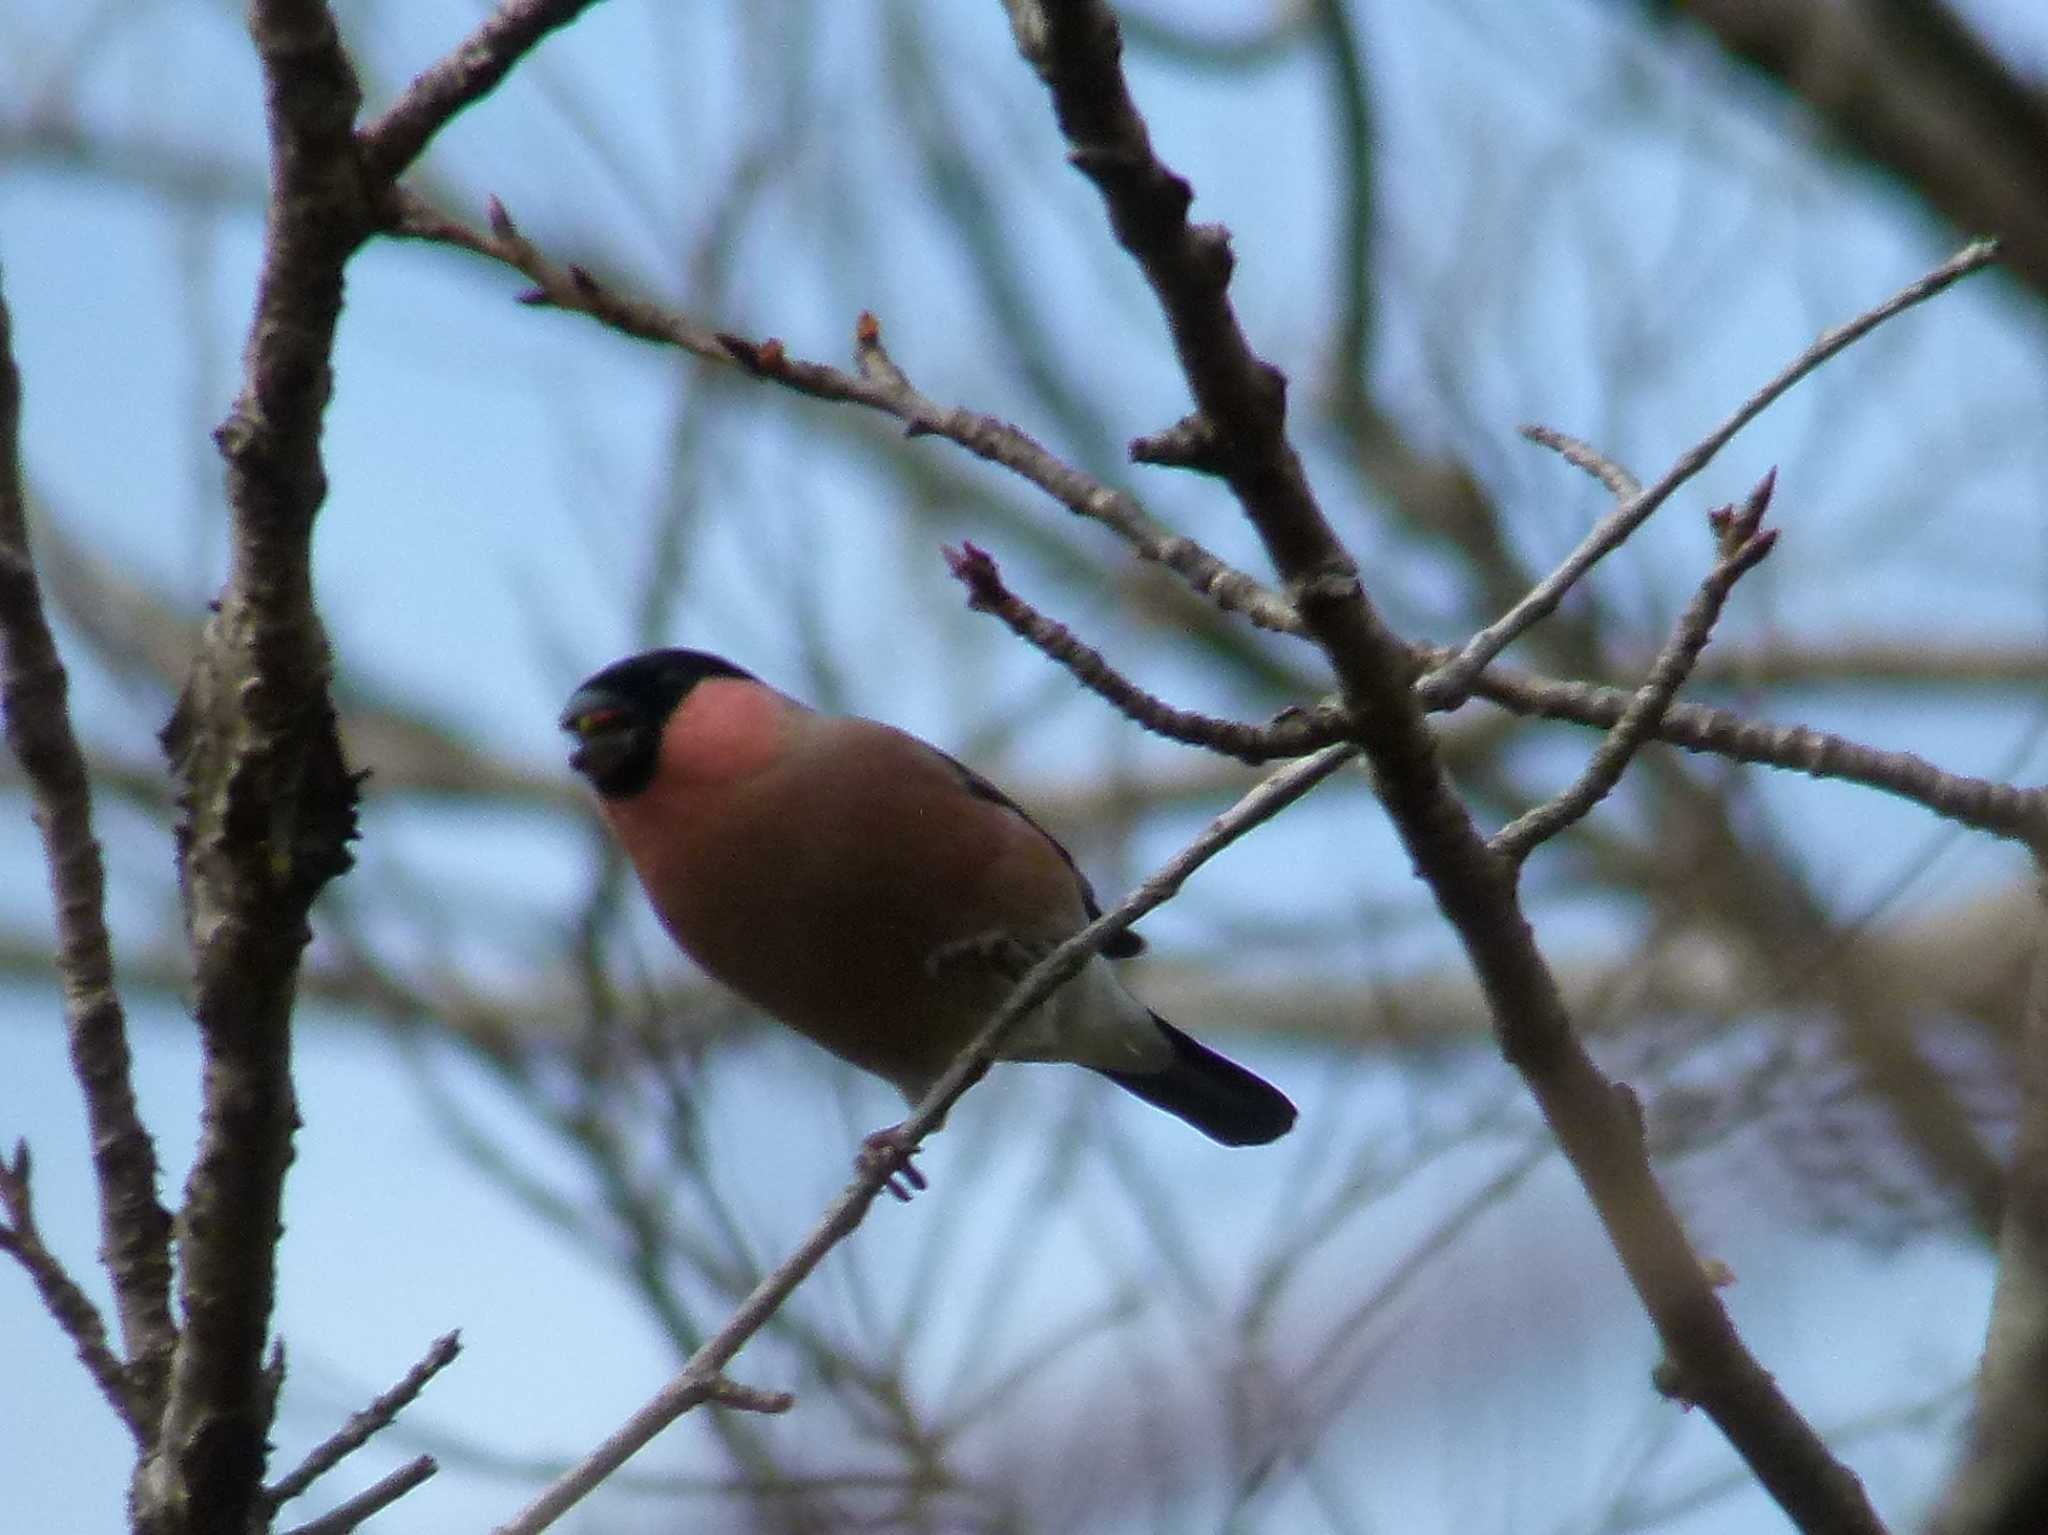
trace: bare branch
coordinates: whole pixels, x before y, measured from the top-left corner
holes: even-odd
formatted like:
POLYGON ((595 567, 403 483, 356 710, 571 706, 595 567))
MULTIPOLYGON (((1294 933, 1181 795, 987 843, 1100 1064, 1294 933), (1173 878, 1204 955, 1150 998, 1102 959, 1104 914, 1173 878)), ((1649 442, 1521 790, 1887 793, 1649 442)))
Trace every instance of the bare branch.
POLYGON ((390 1423, 419 1395, 431 1379, 455 1359, 461 1348, 458 1332, 442 1335, 393 1387, 381 1394, 308 1454, 301 1464, 265 1491, 265 1499, 272 1510, 302 1494, 314 1483, 390 1423))
MULTIPOLYGON (((624 334, 677 347, 709 360, 742 364, 748 371, 814 397, 860 404, 900 419, 912 433, 936 435, 1017 473, 1076 513, 1101 522, 1123 536, 1140 556, 1165 565, 1218 605, 1275 632, 1303 633, 1300 616, 1284 597, 1153 520, 1134 499, 1068 467, 1018 428, 992 417, 938 404, 917 392, 880 344, 879 328, 864 320, 857 337, 861 376, 790 357, 779 341, 751 343, 697 324, 644 300, 617 294, 575 268, 553 264, 525 240, 494 205, 493 234, 471 229, 401 190, 396 234, 459 246, 514 267, 535 281, 546 303, 588 314, 624 334)), ((1808 728, 1770 726, 1721 709, 1680 704, 1661 720, 1653 738, 1691 750, 1865 784, 1926 805, 1946 817, 2007 836, 2029 836, 2037 812, 2033 799, 2004 785, 1945 773, 1911 754, 1885 752, 1808 728)), ((1598 684, 1550 680, 1496 665, 1462 688, 1513 712, 1611 729, 1628 708, 1629 692, 1598 684)), ((1457 707, 1462 695, 1447 651, 1428 658, 1437 669, 1417 685, 1422 700, 1432 711, 1457 707)), ((1572 443, 1562 435, 1535 428, 1547 446, 1572 443)))
POLYGON ((295 1528, 287 1535, 349 1535, 372 1517, 424 1482, 437 1472, 438 1464, 431 1455, 420 1455, 323 1516, 295 1528))
POLYGON ((1456 928, 1486 992, 1502 1051, 1524 1076, 1589 1194, 1685 1385, 1686 1394, 1709 1413, 1773 1495, 1804 1530, 1875 1532, 1882 1528, 1855 1477, 1833 1457, 1743 1345, 1648 1163, 1632 1093, 1600 1074, 1577 1037, 1558 988, 1517 904, 1513 868, 1487 849, 1444 773, 1413 689, 1414 659, 1366 600, 1352 562, 1319 510, 1285 434, 1283 383, 1247 346, 1227 299, 1228 249, 1220 231, 1186 224, 1191 190, 1157 160, 1121 73, 1116 19, 1100 0, 1006 0, 1020 50, 1041 73, 1076 165, 1098 185, 1118 239, 1139 263, 1160 302, 1197 403, 1229 450, 1224 473, 1272 558, 1301 618, 1336 668, 1389 813, 1411 858, 1456 928))
POLYGON ((1213 423, 1197 413, 1183 418, 1165 430, 1133 439, 1127 448, 1132 462, 1168 467, 1179 467, 1202 473, 1217 473, 1221 462, 1220 446, 1213 423))
POLYGON ((594 0, 504 0, 461 45, 414 80, 398 101, 359 134, 364 167, 370 176, 383 181, 398 175, 416 159, 432 137, 461 111, 495 89, 519 60, 551 32, 572 23, 594 0))
POLYGON ((357 792, 341 758, 329 688, 330 654, 312 598, 309 537, 327 486, 319 447, 345 263, 372 229, 351 130, 359 91, 330 14, 316 0, 256 0, 248 20, 266 80, 272 181, 263 263, 238 402, 215 436, 226 461, 231 520, 229 577, 163 742, 181 786, 180 880, 195 965, 194 1006, 204 1063, 201 1134, 180 1219, 180 1295, 187 1326, 174 1362, 159 1455, 142 1467, 136 1486, 137 1527, 153 1535, 244 1528, 259 1509, 271 1411, 263 1359, 273 1301, 283 1185, 297 1113, 290 1068, 290 1020, 310 901, 349 864, 357 792))
POLYGON ((1641 493, 1641 484, 1626 468, 1604 456, 1583 440, 1540 424, 1528 424, 1519 429, 1526 439, 1554 450, 1569 463, 1583 470, 1601 483, 1618 502, 1627 502, 1641 493))
POLYGON ((1305 755, 1344 737, 1341 717, 1295 712, 1266 727, 1180 710, 1136 686, 1113 669, 1101 654, 1007 589, 994 558, 970 542, 944 551, 951 573, 969 588, 969 606, 995 616, 1117 710, 1152 733, 1253 764, 1305 755))
POLYGON ((147 1447, 150 1429, 138 1411, 129 1376, 109 1346, 104 1322, 95 1306, 44 1243, 34 1215, 31 1187, 31 1161, 27 1144, 18 1142, 12 1161, 0 1161, 0 1208, 7 1220, 0 1228, 0 1249, 15 1258, 27 1272, 47 1310, 72 1341, 80 1359, 139 1446, 147 1447))
POLYGON ((1023 477, 1076 514, 1105 525, 1124 539, 1140 557, 1165 566, 1218 606, 1274 632, 1299 633, 1300 621, 1281 595, 1153 519, 1129 493, 1112 489, 1060 460, 1020 428, 992 416, 939 404, 918 392, 882 347, 878 323, 863 315, 856 328, 858 374, 792 357, 777 338, 756 342, 705 327, 640 297, 619 294, 579 267, 553 263, 520 235, 500 204, 492 201, 488 233, 471 228, 401 189, 394 198, 393 234, 456 246, 512 266, 537 284, 527 300, 588 315, 625 335, 682 349, 707 360, 733 366, 813 398, 858 404, 900 420, 910 435, 936 435, 1023 477))
MULTIPOLYGON (((2048 803, 2040 792, 1946 771, 1911 753, 1881 749, 1809 727, 1775 725, 1712 706, 1677 702, 1667 710, 1653 732, 1654 738, 1692 752, 1789 769, 1819 779, 1858 783, 1917 803, 1948 820, 2032 845, 2044 838, 2048 803)), ((1627 691, 1599 684, 1553 680, 1496 663, 1474 680, 1471 694, 1518 714, 1611 729, 1626 713, 1631 696, 1627 691)), ((1417 685, 1417 693, 1431 710, 1451 707, 1450 699, 1427 678, 1417 685)))
POLYGON ((1007 7, 1020 52, 1046 85, 1073 164, 1098 187, 1117 240, 1141 268, 1165 315, 1178 360, 1195 397, 1196 412, 1173 428, 1176 439, 1209 441, 1201 468, 1226 480, 1257 528, 1309 632, 1328 642, 1305 607, 1311 602, 1351 610, 1350 624, 1364 623, 1354 566, 1328 529, 1285 431, 1285 377, 1251 350, 1227 294, 1234 263, 1226 229, 1188 222, 1193 189, 1158 160, 1119 66, 1121 42, 1114 16, 1105 4, 1010 2, 1007 7))
MULTIPOLYGON (((1464 694, 1491 660, 1528 629, 1554 611, 1566 592, 1600 560, 1617 548, 1679 488, 1701 470, 1747 424, 1811 372, 1891 318, 1946 289, 1956 281, 1991 264, 1998 256, 1997 242, 1980 239, 1888 299, 1821 336, 1675 462, 1657 482, 1631 496, 1601 521, 1557 568, 1500 619, 1474 635, 1453 660, 1430 675, 1429 686, 1454 696, 1464 694)), ((1554 448, 1567 438, 1535 438, 1554 448)))
POLYGON ((1554 837, 1585 816, 1615 788, 1639 747, 1650 738, 1704 649, 1735 584, 1767 556, 1777 540, 1775 530, 1760 530, 1761 519, 1769 503, 1775 475, 1767 475, 1738 514, 1728 507, 1715 514, 1723 552, 1678 623, 1646 679, 1578 779, 1567 790, 1503 828, 1489 843, 1494 852, 1519 864, 1541 843, 1554 837))
POLYGON ((1758 642, 1732 641, 1715 649, 1696 672, 1696 681, 1753 688, 1789 685, 1803 690, 1840 685, 1937 688, 1947 692, 1969 689, 2035 690, 2048 672, 2048 647, 2023 638, 2007 642, 1938 637, 1922 633, 1907 639, 1876 635, 1799 638, 1777 636, 1758 642))
MULTIPOLYGON (((1270 775, 1123 901, 1052 950, 1024 974, 978 1035, 895 1131, 901 1166, 971 1085, 987 1072, 1008 1035, 1055 989, 1076 974, 1102 946, 1177 893, 1188 877, 1217 853, 1287 807, 1357 755, 1354 746, 1334 746, 1270 775)), ((858 1175, 791 1255, 765 1277, 671 1382, 623 1425, 498 1531, 495 1535, 538 1535, 685 1412, 722 1392, 772 1404, 761 1410, 781 1410, 782 1396, 719 1384, 726 1365, 838 1243, 855 1230, 895 1171, 889 1158, 867 1158, 858 1175)))
POLYGON ((137 1110, 123 1007, 114 988, 111 947, 104 919, 105 870, 91 820, 90 783, 69 715, 67 677, 47 623, 29 541, 19 451, 21 392, 6 304, 0 297, 0 694, 8 744, 29 783, 56 908, 57 953, 72 1066, 84 1096, 99 1195, 101 1241, 131 1372, 125 1416, 132 1427, 156 1417, 175 1332, 170 1311, 170 1218, 159 1199, 157 1153, 137 1110))

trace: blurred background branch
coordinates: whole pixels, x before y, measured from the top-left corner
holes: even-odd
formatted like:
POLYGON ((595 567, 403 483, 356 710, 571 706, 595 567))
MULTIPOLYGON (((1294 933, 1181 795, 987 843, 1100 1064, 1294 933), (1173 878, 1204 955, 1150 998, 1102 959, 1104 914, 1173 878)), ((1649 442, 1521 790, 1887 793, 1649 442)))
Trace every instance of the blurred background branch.
MULTIPOLYGON (((1329 691, 1307 648, 1245 629, 1017 481, 866 414, 807 402, 512 303, 521 283, 468 258, 391 242, 354 265, 326 441, 333 495, 314 551, 348 762, 367 769, 361 867, 316 908, 280 1327, 292 1346, 278 1458, 289 1465, 454 1324, 471 1346, 428 1399, 361 1453, 363 1485, 428 1448, 448 1469, 380 1517, 395 1531, 480 1525, 691 1349, 820 1205, 884 1100, 746 1015, 671 959, 563 773, 551 721, 574 680, 643 642, 707 644, 814 702, 897 720, 993 773, 1067 839, 1104 893, 1122 888, 1251 779, 1143 738, 960 604, 937 547, 972 537, 1065 620, 1177 703, 1251 720, 1329 691)), ((2035 161, 2048 34, 2027 7, 1865 1, 1818 7, 1453 3, 1410 16, 1308 0, 1126 11, 1131 67, 1163 149, 1234 233, 1246 326, 1289 375, 1308 474, 1401 632, 1452 645, 1510 605, 1605 509, 1601 488, 1513 436, 1521 420, 1553 422, 1639 469, 1664 462, 1817 331, 1979 233, 2006 241, 2008 270, 1903 321, 1794 391, 1510 657, 1545 674, 1633 687, 1708 557, 1696 516, 1780 464, 1786 541, 1736 596, 1688 696, 2016 783, 2043 779, 2044 198, 2035 161)), ((1489 1050, 1480 1002, 1359 781, 1340 780, 1149 923, 1141 994, 1289 1086, 1303 1128, 1262 1158, 1207 1160, 1088 1089, 1014 1067, 971 1096, 932 1147, 933 1196, 848 1247, 779 1319, 749 1378, 806 1392, 803 1425, 708 1414, 599 1513, 622 1529, 691 1519, 733 1529, 1443 1528, 1741 1530, 1779 1527, 1695 1422, 1646 1396, 1652 1351, 1559 1168, 1489 1050)), ((1531 869, 1531 914, 1604 1064, 1643 1091, 1650 1143, 1700 1242, 1739 1276, 1729 1302, 1815 1418, 1903 1526, 1937 1498, 1989 1310, 2036 920, 2025 860, 1876 794, 1648 747, 1616 797, 1531 869)), ((613 0, 456 121, 406 186, 475 222, 495 194, 548 254, 711 324, 843 364, 862 309, 930 397, 996 413, 1242 569, 1268 574, 1213 488, 1124 461, 1123 443, 1187 411, 1153 312, 1062 151, 994 8, 789 0, 680 13, 613 0)), ((256 77, 225 14, 204 5, 80 8, 24 0, 0 57, 0 231, 29 401, 23 449, 37 542, 101 807, 113 928, 145 1105, 182 1102, 195 1071, 157 731, 188 671, 225 556, 212 428, 231 397, 264 194, 256 77)), ((76 1271, 96 1244, 66 1167, 49 918, 29 880, 0 895, 1 1133, 33 1139, 44 1235, 76 1271)), ((26 1527, 118 1528, 104 1410, 23 1285, 0 1295, 17 1380, 70 1380, 86 1402, 0 1386, 0 1439, 26 1527)), ((1593 734, 1473 704, 1440 721, 1447 763, 1491 827, 1571 782, 1593 734)), ((476 16, 370 2, 339 13, 373 116, 476 16)), ((19 813, 9 867, 35 859, 19 813)))

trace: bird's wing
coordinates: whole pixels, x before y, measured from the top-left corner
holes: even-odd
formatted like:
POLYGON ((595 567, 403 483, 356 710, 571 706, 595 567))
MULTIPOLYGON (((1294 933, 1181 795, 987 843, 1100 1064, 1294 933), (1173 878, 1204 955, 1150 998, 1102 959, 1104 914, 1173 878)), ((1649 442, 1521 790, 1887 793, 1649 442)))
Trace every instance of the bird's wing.
MULTIPOLYGON (((969 795, 1001 807, 1018 817, 1048 844, 1072 873, 1081 893, 1086 913, 1090 921, 1102 915, 1102 909, 1091 885, 1063 844, 1021 806, 990 780, 950 755, 931 748, 951 766, 969 795)), ((1145 939, 1127 929, 1104 944, 1100 952, 1109 959, 1133 958, 1145 950, 1145 939)))

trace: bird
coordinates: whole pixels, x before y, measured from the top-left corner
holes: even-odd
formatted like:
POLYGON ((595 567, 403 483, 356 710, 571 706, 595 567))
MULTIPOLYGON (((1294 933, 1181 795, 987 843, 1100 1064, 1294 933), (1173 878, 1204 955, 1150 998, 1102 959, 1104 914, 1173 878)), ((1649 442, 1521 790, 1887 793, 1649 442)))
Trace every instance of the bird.
MULTIPOLYGON (((1067 850, 1032 816, 985 777, 920 738, 873 719, 817 712, 718 654, 667 647, 623 658, 590 676, 569 697, 559 724, 573 739, 569 766, 585 780, 667 934, 703 971, 748 1002, 843 1059, 888 1081, 914 1106, 983 1025, 1014 979, 993 956, 1043 953, 1101 914, 1095 893, 1067 850)), ((1142 938, 1119 932, 1007 1038, 1003 1059, 1080 1064, 1228 1147, 1269 1144, 1292 1128, 1297 1109, 1277 1088, 1172 1026, 1131 995, 1111 963, 1142 951, 1142 938)), ((869 1147, 885 1146, 891 1131, 876 1131, 869 1147)), ((924 1180, 899 1157, 917 1188, 924 1180)))

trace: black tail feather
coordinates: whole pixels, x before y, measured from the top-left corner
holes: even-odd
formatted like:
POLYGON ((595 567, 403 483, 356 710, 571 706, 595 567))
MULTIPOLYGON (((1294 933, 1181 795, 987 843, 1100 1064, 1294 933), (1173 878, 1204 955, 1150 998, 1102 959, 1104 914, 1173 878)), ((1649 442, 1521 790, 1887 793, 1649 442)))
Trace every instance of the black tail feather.
POLYGON ((1136 1096, 1190 1124, 1215 1141, 1228 1146, 1264 1145, 1284 1135, 1296 1121, 1296 1107, 1272 1085, 1153 1015, 1154 1019, 1173 1047, 1176 1058, 1166 1070, 1146 1073, 1104 1071, 1100 1073, 1136 1096))

